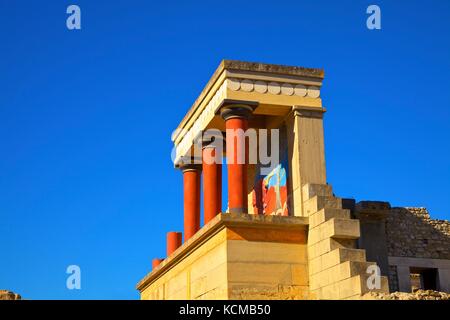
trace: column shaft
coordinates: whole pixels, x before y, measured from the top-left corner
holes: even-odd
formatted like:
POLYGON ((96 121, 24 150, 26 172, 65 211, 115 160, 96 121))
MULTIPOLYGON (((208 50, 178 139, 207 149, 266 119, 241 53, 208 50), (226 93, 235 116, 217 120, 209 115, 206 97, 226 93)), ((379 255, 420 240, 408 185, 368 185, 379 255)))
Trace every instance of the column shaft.
POLYGON ((206 224, 218 214, 219 214, 222 208, 222 165, 216 161, 216 149, 212 146, 207 146, 203 148, 203 185, 203 193, 204 197, 203 201, 204 207, 204 223, 206 224))
POLYGON ((248 121, 244 118, 231 118, 226 121, 226 126, 227 134, 226 139, 227 149, 228 186, 228 201, 229 211, 233 213, 247 213, 248 209, 247 190, 247 170, 248 148, 246 141, 245 136, 235 134, 235 135, 228 134, 232 130, 236 131, 240 129, 244 131, 248 129, 248 121), (240 153, 244 150, 245 155, 244 164, 239 158, 240 153))
POLYGON ((169 257, 177 248, 181 246, 182 242, 182 233, 180 232, 168 232, 167 235, 167 257, 169 257))
POLYGON ((156 258, 152 260, 152 270, 156 268, 163 260, 163 259, 156 258))
POLYGON ((200 189, 201 171, 198 166, 190 166, 182 169, 183 171, 184 205, 184 241, 186 241, 190 238, 199 230, 200 226, 200 189))
POLYGON ((227 166, 228 172, 228 202, 229 212, 234 213, 248 213, 247 174, 248 155, 249 149, 248 143, 246 137, 246 132, 248 128, 248 120, 256 106, 252 101, 250 104, 233 103, 222 106, 220 110, 220 114, 225 121, 226 133, 227 166))

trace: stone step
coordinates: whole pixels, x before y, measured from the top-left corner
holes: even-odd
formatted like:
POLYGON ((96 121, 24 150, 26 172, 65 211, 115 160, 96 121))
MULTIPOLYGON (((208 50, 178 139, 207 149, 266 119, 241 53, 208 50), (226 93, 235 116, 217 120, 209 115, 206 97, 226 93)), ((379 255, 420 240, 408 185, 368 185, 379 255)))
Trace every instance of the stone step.
POLYGON ((312 229, 317 226, 332 218, 336 218, 349 219, 351 218, 350 210, 346 209, 342 209, 324 208, 309 216, 309 223, 310 229, 312 229))
POLYGON ((335 283, 339 282, 357 275, 363 274, 367 274, 367 270, 369 266, 377 264, 373 262, 351 261, 346 261, 335 266, 310 276, 310 284, 311 290, 313 290, 335 283))
POLYGON ((312 299, 336 300, 341 299, 359 299, 363 295, 371 291, 378 292, 388 292, 388 281, 387 277, 383 276, 380 277, 380 289, 369 289, 367 286, 367 280, 369 276, 363 275, 356 275, 356 276, 315 289, 311 290, 311 294, 310 295, 312 299))
POLYGON ((305 201, 315 196, 320 196, 331 197, 333 196, 332 189, 331 185, 323 184, 304 184, 302 188, 302 193, 303 201, 305 201))
POLYGON ((331 209, 342 209, 342 203, 341 198, 332 197, 328 196, 315 196, 305 201, 304 200, 303 207, 305 216, 309 216, 324 208, 326 209, 330 208, 331 209))
MULTIPOLYGON (((368 283, 368 280, 371 275, 365 274, 360 274, 362 275, 357 275, 345 280, 338 282, 339 288, 339 299, 355 298, 359 296, 363 295, 369 292, 389 292, 388 278, 385 276, 380 276, 380 288, 369 288, 368 283)), ((369 281, 370 285, 373 281, 369 281)))
POLYGON ((332 282, 337 282, 358 275, 366 275, 369 267, 377 264, 375 262, 355 261, 347 261, 329 269, 332 282))
POLYGON ((331 251, 338 248, 345 248, 356 249, 356 241, 352 239, 338 239, 328 238, 318 242, 312 245, 308 245, 308 258, 313 259, 331 251))
POLYGON ((340 264, 347 261, 366 262, 366 254, 364 249, 337 248, 337 249, 320 256, 309 261, 309 274, 312 275, 340 264))
POLYGON ((308 245, 313 245, 319 242, 328 238, 343 239, 358 239, 360 236, 360 229, 359 220, 353 219, 332 218, 326 221, 318 226, 314 228, 309 230, 308 237, 308 245))

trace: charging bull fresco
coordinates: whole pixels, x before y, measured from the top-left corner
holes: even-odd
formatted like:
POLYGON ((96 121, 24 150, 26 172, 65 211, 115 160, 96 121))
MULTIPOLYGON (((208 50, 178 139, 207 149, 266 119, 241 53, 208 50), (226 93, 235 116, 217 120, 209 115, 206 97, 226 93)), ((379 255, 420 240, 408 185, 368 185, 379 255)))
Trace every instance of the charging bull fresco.
MULTIPOLYGON (((287 145, 284 143, 280 143, 280 162, 270 173, 265 176, 258 174, 255 175, 254 186, 252 193, 253 207, 253 213, 255 214, 287 216, 289 214, 288 209, 288 190, 287 186, 288 164, 288 156, 287 145)), ((256 168, 256 172, 259 172, 259 168, 256 168)))
POLYGON ((275 169, 265 177, 260 177, 255 183, 255 187, 253 191, 253 199, 254 211, 256 214, 271 215, 279 215, 286 216, 288 215, 287 196, 287 173, 286 166, 280 163, 275 169))

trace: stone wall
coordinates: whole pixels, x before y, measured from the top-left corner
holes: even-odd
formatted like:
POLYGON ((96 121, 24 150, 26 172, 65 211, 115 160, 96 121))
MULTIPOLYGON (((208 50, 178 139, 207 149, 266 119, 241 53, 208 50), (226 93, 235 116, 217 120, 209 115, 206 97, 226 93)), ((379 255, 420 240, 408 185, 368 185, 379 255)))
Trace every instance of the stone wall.
POLYGON ((450 269, 449 265, 450 259, 450 221, 431 219, 429 213, 425 208, 399 207, 392 208, 388 202, 372 201, 361 201, 356 204, 348 202, 347 208, 351 210, 353 216, 360 220, 361 230, 361 236, 358 242, 358 247, 366 250, 367 257, 371 260, 377 262, 381 269, 381 274, 389 277, 389 288, 391 292, 400 291, 410 291, 413 284, 410 277, 412 271, 419 273, 428 268, 437 269, 440 290, 450 292, 450 269))
POLYGON ((446 220, 441 220, 431 219, 429 214, 426 208, 413 208, 409 207, 403 208, 392 208, 390 213, 387 217, 386 229, 388 256, 442 259, 450 259, 450 222, 446 220))
POLYGON ((309 299, 309 283, 307 245, 308 219, 303 217, 286 217, 271 215, 256 215, 224 213, 218 215, 144 277, 137 286, 143 300, 186 300, 267 299, 309 299))
POLYGON ((0 300, 21 300, 21 296, 20 295, 15 293, 8 290, 0 290, 0 300))

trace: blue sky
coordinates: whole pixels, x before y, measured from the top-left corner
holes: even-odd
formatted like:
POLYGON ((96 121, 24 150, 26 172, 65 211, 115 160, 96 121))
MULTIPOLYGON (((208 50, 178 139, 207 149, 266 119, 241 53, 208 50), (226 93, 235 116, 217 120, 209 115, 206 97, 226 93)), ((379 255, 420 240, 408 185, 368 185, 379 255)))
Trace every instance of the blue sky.
POLYGON ((15 291, 30 299, 134 299, 139 297, 134 285, 151 269, 151 258, 165 255, 165 232, 182 229, 182 175, 172 168, 170 135, 223 58, 324 68, 326 76, 321 94, 326 108, 325 136, 328 179, 338 196, 367 200, 385 200, 396 206, 426 206, 435 218, 449 219, 450 140, 450 2, 446 0, 418 1, 184 1, 156 2, 131 0, 99 1, 42 1, 0 0, 0 254, 0 287, 15 291), (79 4, 82 14, 82 31, 69 31, 66 27, 66 7, 71 4, 79 4), (82 290, 66 290, 66 267, 72 264, 80 265, 82 273, 82 290), (382 30, 371 31, 366 28, 366 7, 378 3, 382 13, 382 30))

